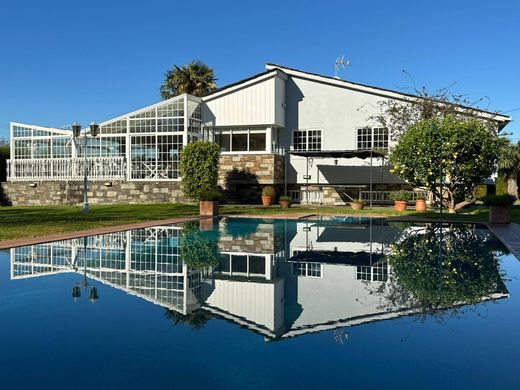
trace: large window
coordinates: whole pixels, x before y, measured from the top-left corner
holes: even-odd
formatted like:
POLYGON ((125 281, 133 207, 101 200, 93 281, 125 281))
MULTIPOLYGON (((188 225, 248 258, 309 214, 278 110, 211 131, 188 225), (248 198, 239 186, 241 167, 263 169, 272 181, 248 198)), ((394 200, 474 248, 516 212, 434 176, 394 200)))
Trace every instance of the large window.
POLYGON ((131 179, 177 179, 179 175, 180 152, 182 148, 183 135, 180 134, 176 135, 163 135, 131 136, 131 179))
POLYGON ((266 130, 262 129, 255 129, 238 128, 234 129, 220 129, 215 132, 215 141, 220 147, 222 152, 265 152, 267 144, 266 141, 266 130))
POLYGON ((295 150, 304 151, 318 151, 322 149, 322 131, 317 129, 307 129, 303 130, 294 130, 293 135, 293 145, 295 150))
POLYGON ((388 148, 388 129, 381 127, 366 127, 364 128, 359 128, 357 132, 357 150, 384 149, 388 148))

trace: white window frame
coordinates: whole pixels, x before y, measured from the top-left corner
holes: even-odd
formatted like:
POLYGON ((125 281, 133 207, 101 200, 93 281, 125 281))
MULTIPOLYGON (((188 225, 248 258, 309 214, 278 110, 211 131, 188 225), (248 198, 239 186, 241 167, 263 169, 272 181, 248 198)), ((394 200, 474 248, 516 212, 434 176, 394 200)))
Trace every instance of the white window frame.
POLYGON ((231 151, 221 151, 220 153, 223 155, 229 155, 252 154, 272 154, 272 152, 268 151, 269 147, 269 139, 268 132, 271 130, 268 128, 241 127, 233 128, 224 128, 224 127, 220 129, 218 128, 213 128, 214 136, 215 138, 218 133, 223 134, 221 133, 230 134, 230 147, 231 151), (250 134, 264 134, 266 142, 265 150, 261 151, 250 151, 250 134), (233 151, 233 134, 244 134, 245 132, 247 135, 247 151, 233 151))
POLYGON ((382 126, 358 126, 360 127, 356 127, 355 136, 355 140, 356 150, 388 150, 390 142, 390 136, 387 128, 388 137, 387 142, 387 146, 385 147, 380 147, 374 148, 374 130, 379 129, 384 129, 384 127, 382 126), (362 130, 367 130, 365 129, 370 129, 370 148, 359 148, 359 131, 362 130))
POLYGON ((293 129, 291 142, 293 150, 298 151, 307 151, 311 150, 314 151, 319 151, 323 150, 323 129, 319 128, 310 128, 306 129, 293 129), (309 132, 311 132, 312 131, 319 131, 320 137, 320 148, 318 149, 309 149, 309 132), (297 132, 305 132, 306 134, 305 148, 303 149, 297 149, 294 141, 295 133, 297 132))

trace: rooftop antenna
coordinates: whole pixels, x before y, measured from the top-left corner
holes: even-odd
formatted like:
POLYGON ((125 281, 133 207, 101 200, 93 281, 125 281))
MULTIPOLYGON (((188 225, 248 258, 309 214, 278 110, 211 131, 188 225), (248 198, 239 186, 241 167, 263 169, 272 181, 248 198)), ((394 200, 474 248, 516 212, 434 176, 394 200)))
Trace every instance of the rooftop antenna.
POLYGON ((337 58, 335 62, 335 74, 334 78, 338 79, 340 78, 338 75, 340 69, 344 69, 348 66, 350 66, 350 61, 345 59, 345 55, 343 54, 342 56, 337 58))

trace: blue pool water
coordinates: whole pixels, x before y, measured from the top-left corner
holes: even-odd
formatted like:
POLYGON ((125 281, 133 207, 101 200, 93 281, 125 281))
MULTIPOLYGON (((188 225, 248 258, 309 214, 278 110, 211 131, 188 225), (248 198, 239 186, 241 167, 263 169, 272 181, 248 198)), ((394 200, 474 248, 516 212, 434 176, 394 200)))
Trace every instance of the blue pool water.
POLYGON ((279 220, 231 218, 130 231, 0 251, 0 385, 1 389, 94 388, 354 388, 447 389, 520 388, 520 298, 520 264, 486 228, 470 225, 417 225, 387 222, 381 219, 341 219, 279 220))

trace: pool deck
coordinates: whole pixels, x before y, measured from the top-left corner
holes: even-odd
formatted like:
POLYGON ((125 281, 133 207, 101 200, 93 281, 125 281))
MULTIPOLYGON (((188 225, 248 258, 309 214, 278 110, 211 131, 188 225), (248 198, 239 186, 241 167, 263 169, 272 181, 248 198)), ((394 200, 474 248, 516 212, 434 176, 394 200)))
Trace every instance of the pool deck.
POLYGON ((496 224, 489 224, 487 225, 489 228, 505 246, 509 249, 511 253, 515 255, 518 260, 520 260, 520 225, 516 223, 512 223, 508 225, 496 224))

